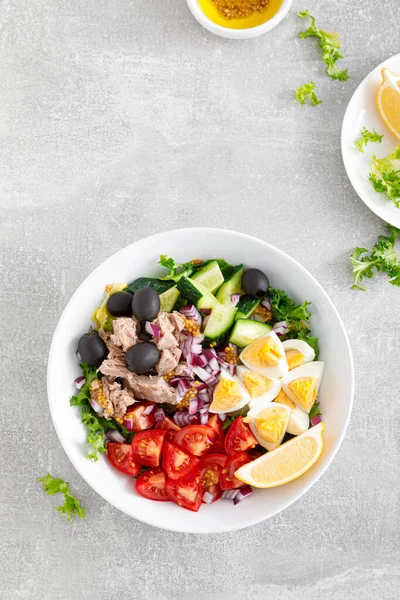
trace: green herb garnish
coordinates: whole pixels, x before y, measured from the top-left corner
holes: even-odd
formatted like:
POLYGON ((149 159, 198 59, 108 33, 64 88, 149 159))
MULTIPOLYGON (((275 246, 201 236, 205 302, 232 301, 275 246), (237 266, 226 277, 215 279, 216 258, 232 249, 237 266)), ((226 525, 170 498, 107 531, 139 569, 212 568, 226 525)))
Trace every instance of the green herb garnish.
POLYGON ((306 104, 306 99, 308 96, 313 106, 319 105, 322 101, 318 99, 314 91, 315 85, 313 81, 311 81, 305 84, 304 84, 296 89, 295 95, 298 102, 304 105, 306 104))
POLYGON ((400 208, 400 144, 390 153, 386 157, 379 159, 375 156, 373 156, 371 164, 371 170, 369 176, 369 180, 377 192, 384 193, 392 200, 396 207, 400 208))
POLYGON ((316 416, 318 416, 322 414, 320 410, 320 402, 315 402, 315 403, 312 407, 309 414, 310 426, 311 424, 311 419, 316 416))
POLYGON ((344 81, 348 79, 348 68, 341 71, 337 68, 336 63, 338 60, 343 58, 343 56, 339 51, 340 46, 339 35, 336 33, 328 32, 317 27, 315 18, 306 10, 298 13, 298 16, 303 19, 310 18, 311 20, 311 24, 308 29, 299 33, 299 37, 302 39, 309 37, 316 37, 318 40, 318 44, 322 52, 322 57, 324 62, 327 66, 326 72, 332 79, 337 80, 344 81))
POLYGON ((381 142, 383 135, 379 135, 375 130, 372 132, 368 130, 365 126, 361 132, 361 137, 354 142, 354 146, 360 151, 358 152, 364 153, 364 147, 370 142, 381 142))
POLYGON ((365 290, 366 288, 359 285, 364 277, 368 278, 372 278, 375 274, 374 270, 384 272, 389 276, 391 285, 400 286, 400 261, 397 256, 394 248, 396 241, 400 234, 400 230, 390 225, 386 225, 391 235, 387 236, 380 235, 370 254, 366 248, 358 247, 352 253, 350 259, 352 264, 354 281, 352 289, 365 290))
POLYGON ((71 516, 76 515, 80 516, 81 518, 85 518, 85 512, 77 498, 73 496, 69 489, 69 484, 60 478, 53 478, 49 473, 46 476, 38 479, 38 481, 43 483, 43 490, 49 495, 53 495, 57 493, 62 493, 64 496, 64 504, 57 507, 57 510, 66 515, 69 522, 71 522, 71 516))

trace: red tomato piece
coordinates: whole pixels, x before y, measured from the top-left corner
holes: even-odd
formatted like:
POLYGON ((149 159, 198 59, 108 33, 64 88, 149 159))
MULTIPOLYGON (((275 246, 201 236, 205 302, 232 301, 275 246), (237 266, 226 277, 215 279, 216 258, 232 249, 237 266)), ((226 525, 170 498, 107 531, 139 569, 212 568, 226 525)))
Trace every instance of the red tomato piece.
POLYGON ((165 486, 166 493, 170 500, 182 507, 192 511, 197 512, 201 505, 204 491, 201 483, 202 475, 202 470, 200 469, 195 470, 193 475, 178 479, 180 480, 167 479, 165 486))
POLYGON ((198 466, 200 462, 198 458, 196 458, 183 450, 183 449, 168 442, 165 442, 163 454, 162 465, 169 478, 176 480, 187 475, 198 466))
POLYGON ((220 481, 221 489, 224 490, 237 488, 241 487, 246 484, 241 481, 234 476, 235 471, 252 460, 248 453, 242 453, 240 454, 235 454, 233 457, 229 458, 226 464, 222 469, 220 481))
POLYGON ((111 464, 120 471, 134 477, 138 475, 141 469, 141 465, 135 461, 132 455, 132 451, 131 444, 118 443, 114 442, 109 442, 107 445, 107 457, 111 464))
POLYGON ((223 426, 222 422, 217 414, 214 414, 209 416, 208 421, 208 426, 212 427, 213 428, 217 435, 217 441, 220 441, 224 439, 224 435, 223 426))
POLYGON ((154 411, 149 414, 144 414, 144 410, 153 404, 149 402, 142 402, 140 403, 134 404, 132 408, 127 411, 124 416, 123 424, 127 429, 131 431, 138 432, 146 430, 151 428, 155 423, 154 411))
POLYGON ((203 488, 208 489, 215 485, 219 485, 222 470, 225 466, 227 461, 227 456, 223 454, 217 454, 211 453, 202 457, 201 462, 204 472, 202 479, 202 484, 203 488))
POLYGON ((244 422, 242 417, 237 417, 227 431, 225 439, 225 445, 226 453, 230 456, 247 451, 257 445, 257 440, 251 431, 248 425, 244 422))
POLYGON ((132 441, 132 455, 134 459, 141 464, 147 466, 156 467, 160 465, 161 456, 165 435, 165 431, 157 430, 153 430, 149 431, 143 431, 135 435, 132 441))
POLYGON ((142 496, 149 499, 159 501, 170 501, 165 491, 166 475, 161 468, 151 468, 137 478, 135 485, 137 492, 142 496))
POLYGON ((217 436, 214 429, 206 425, 190 425, 181 429, 177 434, 175 439, 175 443, 186 451, 196 456, 201 456, 207 452, 215 441, 217 436))
POLYGON ((171 418, 167 417, 165 419, 156 423, 155 428, 156 429, 166 430, 166 434, 165 441, 173 442, 175 438, 177 433, 181 429, 171 418))

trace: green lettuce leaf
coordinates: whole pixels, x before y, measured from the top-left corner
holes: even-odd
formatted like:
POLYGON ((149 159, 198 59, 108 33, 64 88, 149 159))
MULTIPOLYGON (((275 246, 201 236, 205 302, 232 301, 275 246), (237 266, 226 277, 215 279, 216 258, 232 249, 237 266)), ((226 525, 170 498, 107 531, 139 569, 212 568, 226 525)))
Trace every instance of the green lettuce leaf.
POLYGON ((43 484, 43 490, 49 495, 53 495, 61 492, 64 496, 64 504, 57 507, 57 510, 66 515, 69 522, 71 522, 71 516, 76 515, 80 516, 81 518, 85 518, 85 512, 77 498, 72 495, 69 488, 69 484, 60 478, 53 478, 50 474, 37 480, 43 484))
POLYGON ((360 151, 358 152, 364 153, 364 147, 370 142, 381 142, 383 135, 379 135, 375 130, 372 132, 368 130, 365 126, 361 132, 361 137, 354 142, 354 146, 360 151))
POLYGON ((306 104, 306 99, 308 96, 313 106, 319 105, 322 101, 318 99, 314 91, 315 85, 312 80, 296 89, 295 95, 298 102, 304 105, 306 104))
POLYGON ((390 225, 386 225, 390 235, 386 236, 380 235, 377 242, 369 254, 367 248, 357 247, 350 256, 350 260, 352 265, 354 282, 352 289, 365 290, 360 284, 364 278, 372 278, 376 271, 384 272, 388 275, 391 285, 400 286, 400 262, 395 250, 395 243, 400 234, 400 230, 390 225))

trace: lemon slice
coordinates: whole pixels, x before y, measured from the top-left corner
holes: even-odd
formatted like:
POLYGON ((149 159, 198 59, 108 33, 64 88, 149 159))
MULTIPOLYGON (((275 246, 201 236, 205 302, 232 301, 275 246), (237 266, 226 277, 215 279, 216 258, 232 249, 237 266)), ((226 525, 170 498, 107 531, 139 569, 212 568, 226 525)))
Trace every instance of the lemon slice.
POLYGON ((389 70, 383 67, 382 72, 382 76, 383 80, 378 89, 376 100, 378 110, 383 120, 392 133, 400 140, 400 76, 393 73, 389 70))
POLYGON ((296 437, 285 443, 278 448, 241 467, 235 472, 235 476, 242 481, 254 487, 261 488, 269 488, 279 486, 298 478, 313 466, 321 455, 323 448, 323 440, 322 433, 326 425, 322 422, 296 437))

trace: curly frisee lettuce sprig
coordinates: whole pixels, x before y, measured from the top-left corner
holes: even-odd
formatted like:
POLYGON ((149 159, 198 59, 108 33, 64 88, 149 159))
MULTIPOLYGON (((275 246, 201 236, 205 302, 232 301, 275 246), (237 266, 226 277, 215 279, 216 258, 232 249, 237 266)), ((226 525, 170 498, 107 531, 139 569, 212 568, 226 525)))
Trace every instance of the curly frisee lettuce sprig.
POLYGON ((71 522, 71 516, 77 515, 84 519, 86 517, 85 512, 79 501, 71 492, 69 488, 69 484, 60 478, 55 478, 48 474, 47 475, 38 479, 43 485, 43 490, 49 495, 54 495, 61 492, 64 496, 64 504, 57 507, 57 511, 67 515, 68 522, 71 522))
POLYGON ((326 72, 334 80, 344 81, 349 78, 348 69, 341 70, 336 66, 337 61, 343 58, 343 56, 339 51, 341 45, 338 33, 325 31, 319 28, 316 24, 316 19, 306 10, 298 13, 298 16, 302 19, 311 18, 311 24, 306 30, 299 33, 299 37, 302 39, 309 37, 314 37, 318 39, 318 44, 322 52, 322 58, 327 67, 326 72))
POLYGON ((380 235, 377 242, 370 253, 368 255, 368 249, 361 247, 356 247, 350 257, 353 270, 354 283, 352 289, 365 291, 366 288, 360 285, 364 277, 369 279, 373 277, 376 272, 385 272, 388 276, 391 284, 400 287, 400 261, 396 254, 395 247, 396 240, 400 235, 400 230, 393 226, 387 225, 390 235, 386 236, 380 235))
POLYGON ((305 84, 304 84, 296 89, 295 96, 300 104, 305 105, 306 103, 306 99, 308 96, 313 107, 322 103, 322 100, 319 100, 314 91, 315 87, 315 82, 311 81, 305 84))
POLYGON ((360 138, 354 141, 354 146, 359 152, 364 153, 364 148, 368 143, 373 142, 380 142, 384 136, 377 133, 374 128, 373 132, 369 131, 365 126, 360 134, 360 138))

